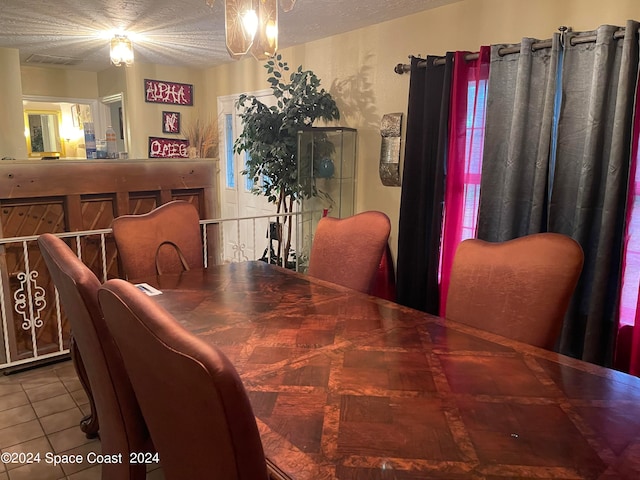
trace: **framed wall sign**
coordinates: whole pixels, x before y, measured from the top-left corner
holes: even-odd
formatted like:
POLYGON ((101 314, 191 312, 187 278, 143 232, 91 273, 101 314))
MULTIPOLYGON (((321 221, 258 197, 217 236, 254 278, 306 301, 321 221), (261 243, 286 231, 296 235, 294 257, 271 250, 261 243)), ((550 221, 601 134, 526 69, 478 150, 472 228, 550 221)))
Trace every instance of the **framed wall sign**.
POLYGON ((188 158, 188 148, 189 144, 188 140, 183 139, 179 139, 156 137, 149 137, 149 158, 188 158))
POLYGON ((193 85, 180 83, 159 81, 157 80, 145 79, 145 101, 151 103, 157 103, 181 105, 193 105, 193 85))
POLYGON ((162 111, 162 123, 163 121, 162 129, 163 133, 177 134, 180 133, 180 113, 176 112, 162 111))

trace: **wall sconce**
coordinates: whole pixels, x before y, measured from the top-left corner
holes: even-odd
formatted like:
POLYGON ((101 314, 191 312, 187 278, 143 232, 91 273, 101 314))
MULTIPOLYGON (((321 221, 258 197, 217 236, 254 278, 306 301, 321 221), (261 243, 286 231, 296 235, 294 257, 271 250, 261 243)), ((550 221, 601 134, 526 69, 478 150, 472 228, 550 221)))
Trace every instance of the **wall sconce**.
POLYGON ((125 34, 116 34, 111 38, 110 47, 110 56, 111 62, 116 66, 120 66, 123 62, 127 67, 134 63, 134 54, 131 40, 125 34))
POLYGON ((256 59, 263 60, 274 56, 278 47, 278 7, 277 0, 225 0, 225 33, 227 50, 232 58, 238 59, 250 52, 256 59))
POLYGON ((380 129, 380 134, 382 138, 380 159, 379 164, 379 176, 384 186, 401 186, 400 170, 401 140, 402 113, 393 113, 383 115, 380 129))

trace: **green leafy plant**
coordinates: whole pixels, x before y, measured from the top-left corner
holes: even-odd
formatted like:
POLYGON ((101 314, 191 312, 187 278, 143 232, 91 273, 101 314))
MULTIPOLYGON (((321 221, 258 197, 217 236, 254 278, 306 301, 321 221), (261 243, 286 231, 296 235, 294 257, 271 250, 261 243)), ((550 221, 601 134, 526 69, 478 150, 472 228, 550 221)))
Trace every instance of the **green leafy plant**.
MULTIPOLYGON (((242 173, 249 176, 253 181, 253 193, 266 196, 269 202, 276 204, 278 214, 292 212, 295 200, 309 194, 318 195, 316 188, 309 189, 298 181, 297 135, 299 130, 312 126, 316 120, 332 121, 341 118, 335 101, 327 91, 321 87, 319 78, 311 70, 303 70, 302 65, 291 73, 288 64, 282 60, 282 56, 278 54, 264 65, 269 75, 267 79, 277 104, 269 107, 253 95, 240 95, 236 107, 242 110, 243 131, 234 144, 234 151, 238 153, 247 152, 246 168, 242 173)), ((283 217, 282 223, 287 226, 287 234, 284 246, 279 240, 277 257, 285 265, 291 248, 292 223, 289 217, 283 217)))

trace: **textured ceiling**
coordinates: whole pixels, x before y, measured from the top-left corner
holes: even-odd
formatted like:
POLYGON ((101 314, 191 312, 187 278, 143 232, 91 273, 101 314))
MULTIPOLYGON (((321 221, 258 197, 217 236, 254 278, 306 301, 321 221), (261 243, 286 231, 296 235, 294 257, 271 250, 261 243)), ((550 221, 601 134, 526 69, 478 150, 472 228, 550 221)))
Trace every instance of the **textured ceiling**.
MULTIPOLYGON (((225 48, 223 0, 216 0, 213 7, 207 6, 204 0, 0 0, 0 47, 19 48, 21 63, 34 54, 76 59, 77 65, 60 67, 94 71, 101 71, 109 66, 109 53, 108 40, 100 35, 104 31, 122 29, 140 35, 134 46, 136 61, 142 62, 204 68, 232 61, 225 48)), ((297 0, 293 11, 279 13, 279 45, 281 49, 419 12, 460 0, 297 0)))

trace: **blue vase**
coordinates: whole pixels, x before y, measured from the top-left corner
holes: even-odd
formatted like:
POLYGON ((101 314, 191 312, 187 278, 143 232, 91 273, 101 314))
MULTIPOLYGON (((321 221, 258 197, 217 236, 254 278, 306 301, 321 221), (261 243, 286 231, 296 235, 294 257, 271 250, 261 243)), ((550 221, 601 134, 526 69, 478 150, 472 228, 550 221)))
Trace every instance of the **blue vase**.
POLYGON ((333 176, 335 169, 333 161, 329 157, 325 157, 318 162, 316 172, 316 176, 322 178, 329 178, 333 176))

